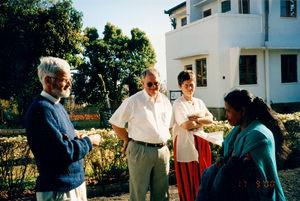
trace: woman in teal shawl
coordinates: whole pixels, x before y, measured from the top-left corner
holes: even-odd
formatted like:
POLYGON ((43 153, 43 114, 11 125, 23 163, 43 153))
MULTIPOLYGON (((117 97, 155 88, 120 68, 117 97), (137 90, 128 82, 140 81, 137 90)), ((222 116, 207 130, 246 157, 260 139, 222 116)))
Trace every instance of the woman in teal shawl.
POLYGON ((282 122, 278 120, 273 110, 259 97, 254 97, 248 90, 235 90, 224 96, 225 103, 226 117, 228 121, 234 128, 228 135, 223 143, 223 155, 222 160, 217 160, 217 163, 213 165, 204 172, 196 201, 215 200, 250 200, 257 201, 261 200, 276 201, 285 201, 284 194, 278 176, 277 171, 276 160, 284 159, 288 156, 289 150, 284 143, 284 136, 285 132, 282 122))

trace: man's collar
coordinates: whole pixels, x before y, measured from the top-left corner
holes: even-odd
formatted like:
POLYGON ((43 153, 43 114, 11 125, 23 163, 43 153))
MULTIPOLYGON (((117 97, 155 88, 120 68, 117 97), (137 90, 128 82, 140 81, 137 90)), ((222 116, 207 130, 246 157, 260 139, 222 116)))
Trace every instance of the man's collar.
POLYGON ((52 96, 46 92, 44 91, 42 91, 40 95, 49 100, 55 104, 59 103, 60 99, 57 99, 52 96))
MULTIPOLYGON (((149 96, 149 94, 145 91, 147 90, 143 89, 143 95, 146 101, 148 101, 155 102, 153 97, 149 96)), ((156 102, 161 102, 162 98, 160 92, 159 92, 157 97, 156 102)))

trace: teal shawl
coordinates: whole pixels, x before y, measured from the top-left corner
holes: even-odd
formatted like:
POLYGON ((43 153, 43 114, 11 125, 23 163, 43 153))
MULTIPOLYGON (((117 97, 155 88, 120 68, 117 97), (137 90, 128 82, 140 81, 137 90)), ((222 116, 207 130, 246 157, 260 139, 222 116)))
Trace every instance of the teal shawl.
MULTIPOLYGON (((246 153, 250 154, 251 158, 259 169, 263 177, 263 181, 260 185, 274 185, 275 181, 275 186, 272 198, 273 201, 285 201, 285 198, 283 192, 277 173, 275 153, 275 147, 274 138, 272 132, 265 126, 261 123, 259 121, 255 120, 248 125, 245 129, 240 132, 240 126, 236 126, 228 135, 225 139, 223 143, 224 149, 224 156, 228 156, 230 147, 233 145, 233 152, 237 157, 242 158, 246 153)), ((264 188, 264 190, 268 189, 270 192, 263 192, 262 195, 261 200, 271 200, 263 195, 269 195, 271 190, 274 188, 264 188)))

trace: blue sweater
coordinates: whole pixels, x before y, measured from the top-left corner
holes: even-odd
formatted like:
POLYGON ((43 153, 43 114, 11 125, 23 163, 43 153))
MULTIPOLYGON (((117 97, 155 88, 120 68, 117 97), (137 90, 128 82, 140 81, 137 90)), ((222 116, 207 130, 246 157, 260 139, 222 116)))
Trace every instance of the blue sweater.
POLYGON ((26 130, 28 143, 35 158, 39 173, 36 183, 36 190, 41 192, 46 191, 69 191, 79 186, 85 181, 83 165, 83 159, 92 149, 92 143, 88 137, 81 139, 76 138, 73 126, 65 109, 60 103, 55 104, 40 95, 39 95, 28 109, 26 116, 26 130))

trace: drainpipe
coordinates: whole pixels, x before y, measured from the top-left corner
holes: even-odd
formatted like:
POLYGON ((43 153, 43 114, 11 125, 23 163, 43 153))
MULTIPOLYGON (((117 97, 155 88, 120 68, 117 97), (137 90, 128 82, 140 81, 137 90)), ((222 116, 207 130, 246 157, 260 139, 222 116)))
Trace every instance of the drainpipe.
POLYGON ((265 36, 264 44, 265 46, 264 56, 265 74, 265 91, 266 101, 269 105, 270 103, 270 92, 269 75, 269 51, 268 47, 269 37, 269 0, 265 0, 265 36))
POLYGON ((190 24, 191 21, 190 20, 191 6, 191 2, 190 1, 186 1, 186 10, 187 24, 190 24))
POLYGON ((265 0, 265 41, 268 41, 269 39, 269 0, 265 0))
POLYGON ((269 55, 268 42, 265 42, 265 50, 264 59, 265 63, 264 61, 265 69, 265 89, 266 101, 269 105, 270 103, 270 92, 269 75, 269 55))

